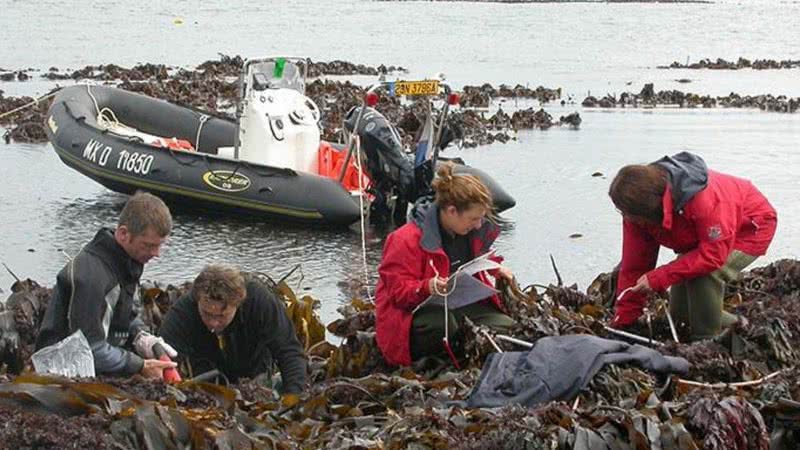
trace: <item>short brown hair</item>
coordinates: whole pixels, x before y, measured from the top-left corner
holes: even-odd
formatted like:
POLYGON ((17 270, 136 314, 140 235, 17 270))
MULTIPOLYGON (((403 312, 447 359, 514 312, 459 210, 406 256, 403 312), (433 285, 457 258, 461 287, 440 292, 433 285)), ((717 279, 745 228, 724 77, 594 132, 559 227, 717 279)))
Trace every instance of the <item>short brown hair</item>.
POLYGON ((119 227, 124 225, 132 235, 137 236, 142 235, 151 226, 160 237, 165 237, 170 234, 172 227, 172 219, 170 211, 163 201, 155 195, 141 191, 137 191, 126 203, 119 217, 118 226, 119 227))
POLYGON ((667 172, 658 166, 650 164, 651 165, 629 165, 622 168, 616 175, 609 188, 609 195, 617 209, 624 215, 638 217, 654 223, 660 224, 663 220, 663 196, 666 189, 667 179, 667 172))
POLYGON ((246 287, 244 278, 239 270, 231 266, 215 264, 205 266, 195 280, 192 289, 192 296, 196 302, 207 301, 218 303, 224 303, 229 306, 238 307, 246 297, 246 287))
POLYGON ((479 179, 476 176, 468 174, 454 174, 454 165, 450 161, 441 165, 437 172, 437 177, 432 183, 432 187, 435 192, 435 200, 441 209, 452 205, 460 212, 468 209, 474 205, 482 206, 491 212, 493 205, 492 196, 487 186, 479 179))

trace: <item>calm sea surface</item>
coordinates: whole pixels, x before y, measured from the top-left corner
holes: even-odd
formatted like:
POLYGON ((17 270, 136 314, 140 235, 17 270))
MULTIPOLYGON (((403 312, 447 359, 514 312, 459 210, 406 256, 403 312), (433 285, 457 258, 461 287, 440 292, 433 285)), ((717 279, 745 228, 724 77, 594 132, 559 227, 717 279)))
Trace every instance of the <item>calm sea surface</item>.
MULTIPOLYGON (((584 287, 600 272, 608 270, 619 260, 621 222, 606 194, 610 177, 624 164, 650 161, 666 154, 688 149, 703 155, 712 168, 751 178, 779 210, 780 226, 768 255, 756 264, 786 257, 800 257, 800 149, 800 114, 784 115, 753 110, 588 110, 578 105, 585 96, 641 90, 643 83, 653 82, 656 89, 676 89, 711 95, 772 93, 800 96, 800 70, 750 71, 658 70, 655 66, 704 58, 800 59, 800 2, 728 1, 712 4, 566 4, 516 5, 476 3, 325 1, 297 0, 289 2, 232 1, 223 6, 197 1, 152 1, 146 7, 135 2, 62 0, 33 2, 0 0, 0 69, 76 69, 88 64, 150 62, 192 67, 221 53, 251 57, 278 54, 308 56, 315 60, 341 59, 370 65, 391 64, 410 68, 409 78, 443 72, 452 84, 506 83, 562 87, 578 104, 544 106, 554 117, 578 110, 584 121, 580 130, 556 129, 519 133, 517 141, 466 150, 449 149, 447 156, 458 156, 490 173, 518 199, 518 206, 505 215, 512 221, 496 245, 523 283, 554 281, 548 255, 554 255, 564 279, 584 287)), ((126 197, 111 192, 60 163, 50 145, 0 144, 0 259, 20 276, 51 284, 67 257, 78 252, 100 226, 113 226, 126 197)), ((332 320, 337 306, 348 299, 348 280, 363 279, 360 234, 356 231, 319 231, 178 212, 175 231, 161 257, 148 265, 144 277, 169 282, 191 279, 207 262, 227 262, 279 275, 302 263, 303 283, 321 300, 323 318, 332 320)), ((35 81, 0 84, 6 95, 41 95, 56 84, 35 81)), ((367 257, 371 277, 380 258, 383 234, 368 232, 367 257)), ((7 293, 13 278, 0 267, 0 287, 7 293)))

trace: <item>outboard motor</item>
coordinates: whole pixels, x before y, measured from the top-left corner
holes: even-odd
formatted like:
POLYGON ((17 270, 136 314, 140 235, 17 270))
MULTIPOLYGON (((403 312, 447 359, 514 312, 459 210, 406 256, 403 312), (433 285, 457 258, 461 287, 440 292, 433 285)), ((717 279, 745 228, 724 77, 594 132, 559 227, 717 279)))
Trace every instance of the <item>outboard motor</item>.
MULTIPOLYGON (((361 149, 365 152, 367 163, 367 171, 374 184, 374 189, 372 193, 375 197, 371 207, 371 218, 375 221, 385 221, 394 215, 395 223, 401 224, 405 221, 406 211, 408 202, 416 199, 413 163, 403 151, 400 137, 397 131, 382 114, 368 106, 355 133, 360 137, 361 149), (388 201, 393 192, 397 197, 393 209, 388 201)), ((359 114, 360 107, 354 107, 348 113, 345 119, 345 127, 352 134, 354 126, 359 114)))

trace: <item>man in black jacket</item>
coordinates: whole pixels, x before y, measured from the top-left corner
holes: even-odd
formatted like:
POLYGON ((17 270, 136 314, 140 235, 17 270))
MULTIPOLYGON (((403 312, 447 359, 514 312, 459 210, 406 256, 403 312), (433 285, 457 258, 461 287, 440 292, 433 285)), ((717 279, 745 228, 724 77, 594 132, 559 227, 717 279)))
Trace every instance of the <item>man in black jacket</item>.
POLYGON ((159 198, 151 194, 140 192, 130 198, 123 209, 116 230, 102 228, 88 244, 59 272, 53 296, 47 307, 36 343, 37 349, 57 343, 78 330, 82 332, 90 344, 97 373, 128 376, 138 373, 151 378, 161 377, 165 368, 176 367, 175 363, 157 360, 152 346, 159 343, 169 354, 175 352, 160 339, 147 332, 144 324, 137 316, 134 307, 134 298, 145 263, 159 255, 161 246, 171 231, 172 221, 169 209, 159 198))
POLYGON ((230 382, 235 382, 241 377, 253 378, 258 377, 271 378, 274 360, 281 371, 282 383, 281 394, 294 394, 303 391, 306 381, 306 363, 303 351, 283 305, 273 292, 256 280, 247 280, 237 269, 222 265, 208 265, 195 280, 191 292, 179 299, 168 311, 161 326, 160 335, 177 350, 181 358, 187 362, 193 376, 215 369, 221 372, 230 382))

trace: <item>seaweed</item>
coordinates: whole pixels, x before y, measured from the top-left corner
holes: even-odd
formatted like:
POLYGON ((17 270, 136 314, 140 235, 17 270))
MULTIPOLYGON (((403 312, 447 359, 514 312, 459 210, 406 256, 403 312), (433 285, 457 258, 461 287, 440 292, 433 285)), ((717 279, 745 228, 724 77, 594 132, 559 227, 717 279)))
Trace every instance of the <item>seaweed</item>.
MULTIPOLYGON (((630 365, 606 365, 570 403, 552 402, 530 409, 514 405, 493 409, 467 409, 460 407, 479 378, 482 361, 491 352, 521 350, 519 345, 498 338, 490 330, 465 321, 464 370, 456 371, 449 361, 429 357, 404 368, 389 367, 383 359, 374 339, 374 304, 357 298, 339 308, 343 318, 327 326, 343 339, 338 346, 327 341, 316 313, 316 299, 296 296, 282 279, 278 284, 264 274, 254 274, 286 301, 297 327, 308 353, 311 384, 301 394, 282 396, 253 379, 226 386, 190 381, 172 385, 136 377, 124 379, 106 377, 74 380, 29 374, 0 376, 0 417, 7 425, 0 430, 2 445, 17 448, 194 448, 217 449, 248 448, 287 449, 322 448, 384 449, 430 448, 573 449, 738 449, 795 448, 800 431, 800 370, 796 365, 798 338, 796 265, 785 260, 746 273, 740 283, 730 286, 729 306, 746 319, 715 339, 692 343, 672 342, 669 327, 664 324, 665 298, 654 297, 647 308, 652 312, 650 328, 643 323, 662 353, 686 357, 693 365, 686 378, 658 376, 630 365)), ((583 293, 574 286, 553 285, 522 288, 512 283, 498 285, 508 311, 519 323, 512 335, 534 343, 538 337, 576 333, 608 334, 603 326, 610 316, 607 275, 583 293)), ((190 284, 162 289, 153 283, 142 289, 141 308, 157 308, 161 315, 190 284)), ((17 305, 30 304, 29 296, 45 301, 48 290, 28 281, 12 289, 17 305)), ((40 316, 27 312, 18 316, 21 328, 32 325, 28 318, 40 316)))

